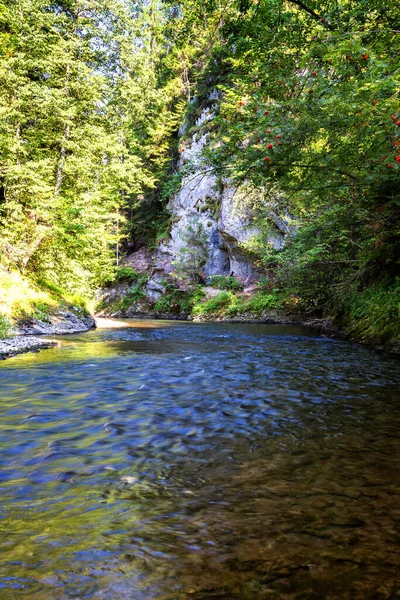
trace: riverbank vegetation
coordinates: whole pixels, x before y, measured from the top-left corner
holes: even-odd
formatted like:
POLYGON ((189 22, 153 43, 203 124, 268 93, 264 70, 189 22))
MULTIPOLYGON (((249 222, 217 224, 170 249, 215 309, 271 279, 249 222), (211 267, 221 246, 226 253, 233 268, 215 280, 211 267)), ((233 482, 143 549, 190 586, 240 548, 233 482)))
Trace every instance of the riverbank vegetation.
POLYGON ((38 320, 45 323, 49 322, 51 316, 64 310, 69 311, 80 317, 86 317, 93 306, 85 297, 77 293, 68 293, 52 284, 40 279, 27 278, 17 271, 9 272, 0 267, 0 340, 13 334, 15 323, 22 324, 34 320, 38 320))
MULTIPOLYGON (((165 205, 181 183, 182 173, 176 172, 177 158, 195 129, 206 128, 209 142, 202 155, 204 170, 247 190, 238 209, 250 211, 258 233, 249 247, 267 281, 250 299, 220 280, 221 294, 207 300, 167 289, 157 309, 183 304, 191 314, 234 314, 271 309, 294 310, 310 316, 329 317, 355 337, 379 343, 399 339, 400 274, 399 269, 400 169, 399 34, 397 6, 387 0, 228 0, 224 2, 185 0, 153 0, 146 2, 60 0, 56 4, 40 0, 13 0, 0 4, 0 253, 3 324, 19 314, 15 307, 24 302, 28 312, 75 293, 90 303, 97 289, 116 277, 121 255, 144 245, 154 247, 169 235, 169 217, 165 205), (287 243, 278 251, 268 242, 278 217, 288 223, 287 243), (216 115, 210 124, 195 125, 213 90, 216 115), (12 303, 6 289, 13 277, 23 282, 20 300, 12 303)), ((143 292, 145 278, 139 278, 125 305, 136 301, 143 292)))

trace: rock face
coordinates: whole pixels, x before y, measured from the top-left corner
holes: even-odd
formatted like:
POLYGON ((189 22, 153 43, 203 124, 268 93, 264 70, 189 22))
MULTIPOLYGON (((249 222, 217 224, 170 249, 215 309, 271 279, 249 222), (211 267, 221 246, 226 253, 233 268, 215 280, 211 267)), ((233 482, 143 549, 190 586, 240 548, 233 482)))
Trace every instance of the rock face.
MULTIPOLYGON (((188 129, 188 124, 183 124, 178 132, 181 137, 180 159, 176 168, 183 176, 179 191, 170 198, 167 208, 171 216, 170 237, 158 245, 153 253, 143 247, 124 260, 125 265, 149 276, 143 291, 145 296, 138 302, 134 302, 130 311, 151 310, 153 305, 164 295, 166 282, 184 290, 189 277, 179 277, 179 266, 184 258, 188 262, 195 260, 196 248, 201 252, 200 269, 195 268, 205 284, 210 276, 234 274, 247 288, 264 275, 256 265, 257 257, 251 250, 249 242, 261 233, 253 224, 251 209, 246 207, 246 190, 236 189, 228 179, 218 179, 203 162, 202 151, 209 144, 210 128, 217 109, 218 92, 212 91, 209 95, 208 100, 192 129, 188 129)), ((277 250, 283 245, 285 236, 290 230, 290 225, 277 215, 271 214, 271 221, 275 226, 275 232, 268 237, 270 242, 277 250)), ((103 299, 106 304, 129 293, 129 285, 122 289, 119 284, 112 289, 104 292, 103 299)), ((124 309, 124 314, 131 314, 124 309)))
MULTIPOLYGON (((178 170, 182 171, 190 165, 188 172, 183 178, 180 190, 169 202, 167 208, 172 215, 171 238, 159 246, 155 258, 155 266, 167 275, 174 272, 174 265, 179 259, 188 243, 188 231, 201 229, 205 242, 207 256, 203 268, 205 278, 215 275, 228 275, 233 273, 247 285, 259 279, 262 274, 254 265, 256 257, 246 248, 246 244, 254 237, 260 233, 252 224, 251 215, 240 207, 240 192, 226 179, 220 180, 208 172, 201 160, 201 152, 208 142, 209 133, 201 133, 201 129, 192 135, 181 154, 178 170)), ((204 109, 196 123, 196 128, 203 126, 215 116, 216 105, 204 109)), ((281 248, 284 238, 284 232, 277 230, 270 240, 276 248, 281 248)), ((210 101, 217 99, 216 93, 212 92, 209 97, 210 101)))

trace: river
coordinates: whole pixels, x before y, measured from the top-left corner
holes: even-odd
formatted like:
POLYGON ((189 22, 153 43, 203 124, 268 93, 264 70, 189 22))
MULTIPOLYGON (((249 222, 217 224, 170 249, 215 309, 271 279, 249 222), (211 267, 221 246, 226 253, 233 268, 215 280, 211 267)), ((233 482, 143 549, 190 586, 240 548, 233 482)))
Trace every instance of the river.
POLYGON ((61 338, 62 346, 16 357, 0 363, 0 501, 0 598, 39 600, 171 600, 386 599, 400 597, 400 378, 398 361, 356 344, 322 337, 310 329, 293 326, 134 321, 125 321, 114 327, 61 338))

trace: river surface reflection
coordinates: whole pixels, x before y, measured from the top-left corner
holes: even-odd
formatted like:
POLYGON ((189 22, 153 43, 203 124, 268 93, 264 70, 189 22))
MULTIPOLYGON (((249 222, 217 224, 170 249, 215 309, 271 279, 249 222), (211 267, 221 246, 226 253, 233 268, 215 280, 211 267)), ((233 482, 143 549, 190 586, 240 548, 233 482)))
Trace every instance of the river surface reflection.
POLYGON ((165 600, 386 599, 400 597, 400 389, 399 362, 354 344, 323 338, 302 326, 129 322, 130 327, 103 329, 61 338, 63 346, 13 358, 0 364, 0 500, 0 599, 28 598, 32 600, 165 600))

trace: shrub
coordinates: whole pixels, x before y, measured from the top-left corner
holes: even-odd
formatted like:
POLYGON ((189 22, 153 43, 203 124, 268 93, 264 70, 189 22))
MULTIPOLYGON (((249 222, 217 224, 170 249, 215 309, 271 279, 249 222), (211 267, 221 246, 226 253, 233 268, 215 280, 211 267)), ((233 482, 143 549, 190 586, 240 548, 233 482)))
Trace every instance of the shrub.
POLYGON ((154 307, 155 310, 161 312, 171 312, 179 314, 190 314, 191 311, 194 305, 204 297, 204 291, 201 285, 196 286, 193 290, 185 292, 169 284, 165 285, 166 292, 164 296, 158 300, 154 307))
POLYGON ((272 291, 272 293, 266 294, 262 292, 257 293, 247 302, 243 306, 243 312, 261 313, 266 310, 280 309, 283 308, 284 298, 282 294, 277 291, 272 291))
POLYGON ((244 285, 233 276, 229 276, 215 275, 210 278, 210 286, 217 289, 235 291, 241 291, 244 289, 244 285))
POLYGON ((116 282, 133 283, 135 282, 139 279, 140 275, 137 271, 130 267, 119 267, 117 268, 116 277, 116 282))
POLYGON ((223 291, 213 298, 205 302, 195 305, 192 312, 193 315, 197 315, 217 313, 220 314, 225 312, 229 309, 232 309, 238 300, 236 296, 231 292, 223 291))
POLYGON ((397 343, 400 339, 400 278, 397 277, 393 285, 389 287, 379 285, 360 291, 355 288, 349 291, 343 300, 337 322, 344 327, 349 334, 366 341, 383 343, 389 341, 397 343))
POLYGON ((9 319, 4 315, 0 314, 0 339, 4 339, 10 335, 12 325, 9 319))

